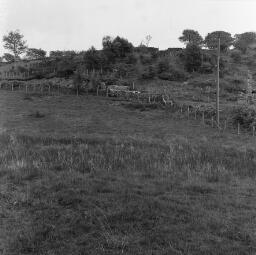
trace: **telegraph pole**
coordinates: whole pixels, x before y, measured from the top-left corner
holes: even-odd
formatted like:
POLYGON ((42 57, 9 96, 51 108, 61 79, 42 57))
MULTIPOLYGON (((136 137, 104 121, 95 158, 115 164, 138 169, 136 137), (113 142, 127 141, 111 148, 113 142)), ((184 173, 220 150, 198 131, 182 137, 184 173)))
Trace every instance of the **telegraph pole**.
POLYGON ((219 72, 220 74, 220 36, 218 40, 217 59, 217 76, 216 93, 216 120, 218 128, 220 127, 220 123, 219 110, 219 91, 220 77, 219 72))

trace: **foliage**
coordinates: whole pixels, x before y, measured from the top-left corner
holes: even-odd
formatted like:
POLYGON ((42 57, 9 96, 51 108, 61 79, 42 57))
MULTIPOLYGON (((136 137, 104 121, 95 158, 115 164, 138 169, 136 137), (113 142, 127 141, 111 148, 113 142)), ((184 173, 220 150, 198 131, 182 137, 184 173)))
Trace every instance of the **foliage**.
POLYGON ((230 53, 232 54, 230 55, 234 62, 237 63, 241 63, 242 58, 241 53, 241 51, 239 50, 234 50, 230 53))
POLYGON ((203 39, 201 35, 200 35, 198 31, 193 30, 189 29, 185 29, 187 30, 184 30, 181 37, 179 37, 179 40, 184 43, 187 44, 201 45, 203 43, 203 39))
POLYGON ((198 71, 201 66, 202 62, 202 57, 201 48, 197 45, 192 44, 188 44, 186 48, 184 53, 185 55, 185 67, 188 72, 191 72, 198 71))
POLYGON ((103 52, 105 55, 109 63, 113 63, 119 58, 124 58, 129 54, 133 52, 133 45, 126 39, 122 38, 118 36, 115 38, 114 39, 109 36, 105 36, 102 41, 103 48, 103 52))
POLYGON ((74 74, 74 72, 76 68, 75 64, 72 62, 66 59, 62 59, 57 62, 57 77, 64 77, 66 78, 74 74))
MULTIPOLYGON (((3 59, 7 62, 11 63, 15 61, 15 58, 12 54, 6 53, 3 55, 3 59)), ((16 59, 17 61, 17 58, 16 59)))
POLYGON ((100 69, 102 66, 102 61, 101 56, 97 50, 92 46, 89 50, 85 52, 84 57, 85 64, 87 69, 92 70, 100 69))
POLYGON ((159 74, 158 73, 158 78, 163 80, 176 81, 186 81, 188 77, 187 77, 186 73, 182 70, 181 69, 171 68, 169 72, 163 72, 159 74))
POLYGON ((152 57, 152 54, 148 53, 143 53, 145 54, 140 54, 140 56, 139 56, 141 64, 145 65, 152 64, 154 60, 152 57))
POLYGON ((142 79, 151 79, 155 77, 156 73, 155 67, 152 65, 150 65, 144 68, 142 73, 141 76, 142 79))
POLYGON ((76 57, 76 52, 71 50, 72 51, 62 51, 56 50, 58 51, 50 51, 49 57, 58 59, 65 58, 70 58, 72 59, 75 55, 76 57))
POLYGON ((34 59, 38 59, 45 58, 46 56, 46 54, 47 52, 41 49, 32 48, 28 48, 26 52, 26 57, 30 60, 34 59))
POLYGON ((218 45, 219 37, 220 39, 220 47, 221 51, 226 51, 232 44, 234 40, 230 33, 223 31, 215 31, 213 32, 208 34, 205 39, 204 42, 204 43, 208 48, 209 49, 217 49, 218 45))
POLYGON ((235 37, 234 46, 237 50, 238 49, 244 53, 246 53, 246 52, 250 45, 255 44, 256 44, 256 33, 254 32, 247 32, 240 34, 236 34, 235 37))
POLYGON ((170 66, 169 59, 167 58, 163 58, 158 62, 157 66, 157 70, 158 74, 165 72, 168 72, 170 68, 170 66))
POLYGON ((234 125, 236 125, 239 123, 241 126, 242 127, 246 129, 251 129, 253 125, 254 127, 256 124, 256 109, 253 107, 248 106, 244 105, 245 106, 238 107, 232 111, 232 120, 234 125))
POLYGON ((147 35, 145 38, 146 42, 145 45, 146 43, 146 47, 148 47, 151 40, 152 40, 152 36, 151 35, 147 35))
POLYGON ((209 62, 203 62, 199 69, 198 70, 200 73, 205 74, 209 74, 213 73, 214 69, 214 66, 209 62))
POLYGON ((3 47, 13 53, 14 59, 15 60, 22 54, 26 51, 27 48, 25 39, 24 41, 23 38, 25 37, 21 34, 19 30, 15 30, 10 32, 6 35, 3 36, 3 43, 4 43, 3 47))
POLYGON ((124 60, 126 64, 136 64, 137 63, 137 59, 135 55, 132 53, 129 54, 128 53, 124 60))

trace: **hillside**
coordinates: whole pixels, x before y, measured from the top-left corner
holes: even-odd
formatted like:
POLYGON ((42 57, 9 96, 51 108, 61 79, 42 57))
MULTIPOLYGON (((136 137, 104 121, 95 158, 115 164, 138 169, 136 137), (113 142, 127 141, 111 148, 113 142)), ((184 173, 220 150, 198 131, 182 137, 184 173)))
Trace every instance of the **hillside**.
POLYGON ((254 254, 256 245, 255 240, 255 154, 255 138, 219 131, 213 128, 201 125, 198 121, 182 119, 174 113, 158 109, 146 111, 124 107, 126 102, 107 97, 65 95, 57 96, 30 94, 1 90, 0 100, 1 112, 0 202, 0 250, 4 255, 37 254, 130 254, 208 254, 254 254))

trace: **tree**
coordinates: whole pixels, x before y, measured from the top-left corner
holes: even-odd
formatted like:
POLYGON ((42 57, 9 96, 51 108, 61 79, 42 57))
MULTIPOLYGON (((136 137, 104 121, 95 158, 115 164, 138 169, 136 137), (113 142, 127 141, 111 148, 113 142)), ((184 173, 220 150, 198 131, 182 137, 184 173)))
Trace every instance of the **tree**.
POLYGON ((46 54, 46 51, 42 50, 43 49, 29 48, 26 53, 26 56, 27 58, 32 60, 33 59, 38 59, 45 58, 46 54))
POLYGON ((84 58, 86 66, 89 70, 98 69, 101 67, 101 59, 99 54, 93 46, 85 53, 84 58))
POLYGON ((113 38, 109 36, 105 36, 102 41, 103 48, 103 52, 106 57, 108 62, 110 63, 114 63, 118 58, 124 58, 133 51, 133 45, 126 39, 122 38, 118 36, 117 37, 113 39, 113 38))
POLYGON ((251 45, 256 43, 256 33, 254 32, 247 32, 240 34, 236 34, 235 37, 234 46, 235 48, 240 50, 244 53, 246 53, 247 50, 250 46, 251 45))
POLYGON ((14 62, 15 61, 20 58, 18 57, 25 52, 27 48, 26 43, 25 39, 24 41, 23 38, 24 36, 18 31, 20 30, 15 30, 17 31, 12 31, 8 33, 8 35, 3 36, 3 38, 4 48, 8 50, 12 53, 13 53, 14 58, 14 62))
POLYGON ((190 72, 198 71, 202 64, 202 55, 201 48, 197 45, 192 44, 188 44, 186 47, 185 52, 185 66, 187 71, 190 72))
POLYGON ((219 37, 220 39, 220 47, 221 51, 226 51, 232 44, 234 40, 230 33, 223 31, 215 31, 213 32, 208 34, 205 39, 204 42, 208 49, 217 49, 218 45, 219 37))
POLYGON ((3 59, 7 62, 11 63, 15 61, 15 59, 13 55, 9 53, 5 53, 3 56, 3 59))
POLYGON ((234 49, 231 54, 231 57, 235 63, 241 63, 242 58, 241 53, 241 51, 240 50, 234 49))
POLYGON ((181 37, 179 37, 179 40, 184 43, 187 44, 201 45, 203 43, 203 39, 201 35, 198 32, 198 31, 193 30, 189 29, 185 29, 187 30, 184 30, 181 37))
POLYGON ((152 36, 151 35, 147 35, 145 38, 146 42, 146 46, 148 47, 151 40, 152 40, 152 36))

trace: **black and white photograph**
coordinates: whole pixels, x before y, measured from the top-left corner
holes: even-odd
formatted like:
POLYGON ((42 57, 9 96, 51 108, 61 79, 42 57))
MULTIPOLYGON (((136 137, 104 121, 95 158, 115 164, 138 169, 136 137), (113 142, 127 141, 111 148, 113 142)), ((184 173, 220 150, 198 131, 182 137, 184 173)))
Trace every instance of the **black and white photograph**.
POLYGON ((256 255, 256 0, 0 0, 0 255, 256 255))

